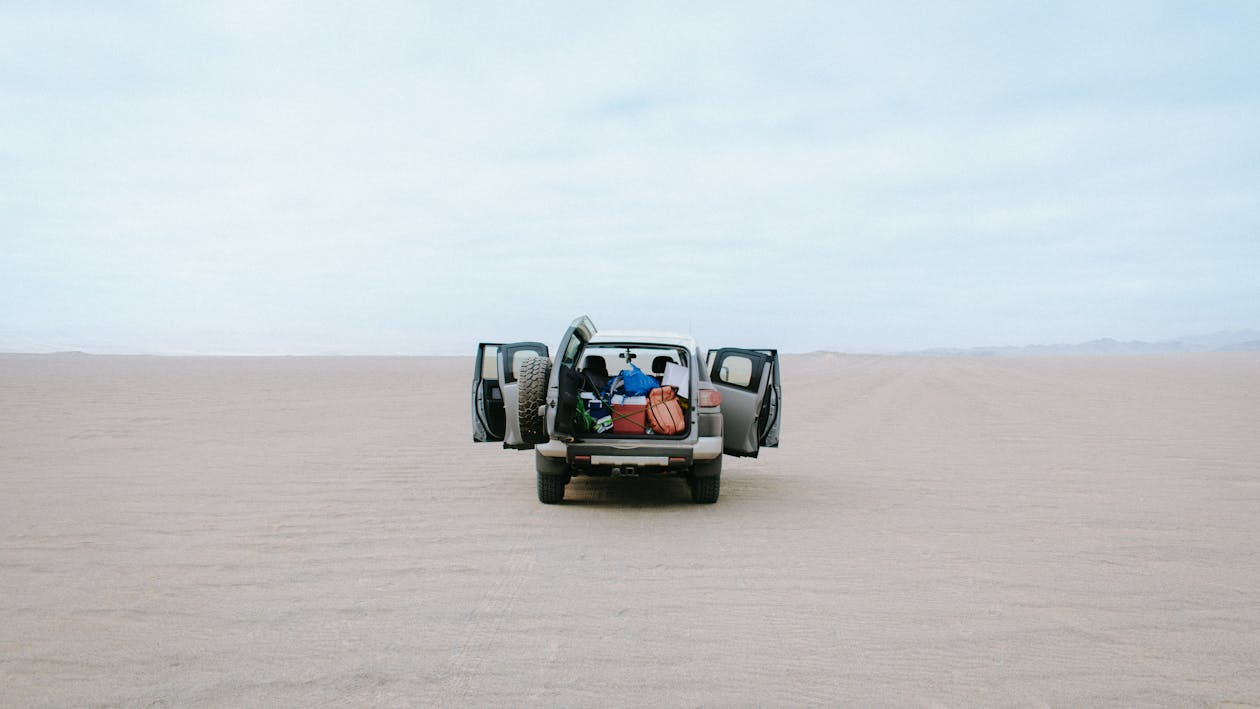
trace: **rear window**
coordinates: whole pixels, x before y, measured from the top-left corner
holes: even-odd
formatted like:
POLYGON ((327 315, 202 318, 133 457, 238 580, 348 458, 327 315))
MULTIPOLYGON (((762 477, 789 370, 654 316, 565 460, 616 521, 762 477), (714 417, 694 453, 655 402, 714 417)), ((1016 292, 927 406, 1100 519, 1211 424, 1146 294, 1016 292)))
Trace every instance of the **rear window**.
POLYGON ((580 338, 575 335, 570 337, 567 343, 566 349, 562 357, 562 361, 569 364, 573 364, 576 359, 578 351, 584 344, 580 338))
POLYGON ((582 364, 585 369, 590 363, 590 358, 602 358, 610 375, 629 368, 631 363, 637 366, 645 373, 658 375, 664 372, 667 363, 686 366, 688 358, 683 350, 661 346, 614 345, 602 344, 588 346, 584 351, 582 364))

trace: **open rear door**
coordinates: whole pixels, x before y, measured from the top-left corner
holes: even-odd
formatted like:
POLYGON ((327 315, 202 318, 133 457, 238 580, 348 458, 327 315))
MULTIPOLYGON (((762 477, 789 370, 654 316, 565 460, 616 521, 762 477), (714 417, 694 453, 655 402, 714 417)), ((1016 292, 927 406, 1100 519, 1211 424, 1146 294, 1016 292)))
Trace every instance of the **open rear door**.
POLYGON ((555 398, 551 398, 553 392, 549 389, 547 416, 548 430, 554 432, 556 437, 571 438, 574 431, 574 420, 580 394, 581 375, 577 371, 578 358, 583 348, 597 332, 595 325, 587 316, 581 316, 573 321, 562 339, 553 364, 553 377, 556 383, 555 398))
POLYGON ((723 414, 724 452, 730 455, 757 457, 760 447, 778 447, 781 410, 781 390, 777 350, 754 350, 731 348, 723 348, 709 353, 710 381, 722 394, 721 410, 723 414))
POLYGON ((502 441, 505 433, 505 410, 498 372, 498 354, 501 343, 479 343, 476 352, 471 402, 472 406, 473 441, 480 442, 502 441))
POLYGON ((535 444, 526 442, 521 434, 519 422, 519 387, 518 380, 521 362, 530 357, 549 357, 549 351, 545 344, 534 342, 519 342, 501 345, 498 349, 496 369, 503 402, 505 425, 502 439, 504 448, 523 449, 533 448, 535 444))

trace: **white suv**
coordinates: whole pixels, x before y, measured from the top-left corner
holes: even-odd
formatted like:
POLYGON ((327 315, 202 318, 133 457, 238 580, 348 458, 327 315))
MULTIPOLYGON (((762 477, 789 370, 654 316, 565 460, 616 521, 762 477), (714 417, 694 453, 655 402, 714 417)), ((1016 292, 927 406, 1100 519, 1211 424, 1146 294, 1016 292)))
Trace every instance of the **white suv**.
POLYGON ((474 442, 503 441, 503 448, 535 450, 538 498, 547 504, 562 502, 565 486, 574 475, 673 475, 687 478, 693 502, 714 503, 719 497, 722 454, 757 457, 760 447, 777 447, 781 420, 781 390, 777 350, 724 348, 708 352, 706 358, 690 336, 650 332, 598 331, 587 316, 575 319, 562 338, 552 364, 547 346, 538 342, 480 343, 477 349, 472 392, 472 421, 474 442), (650 430, 650 426, 583 431, 578 407, 595 397, 605 380, 633 364, 659 380, 668 369, 683 404, 685 424, 680 432, 668 436, 650 430))

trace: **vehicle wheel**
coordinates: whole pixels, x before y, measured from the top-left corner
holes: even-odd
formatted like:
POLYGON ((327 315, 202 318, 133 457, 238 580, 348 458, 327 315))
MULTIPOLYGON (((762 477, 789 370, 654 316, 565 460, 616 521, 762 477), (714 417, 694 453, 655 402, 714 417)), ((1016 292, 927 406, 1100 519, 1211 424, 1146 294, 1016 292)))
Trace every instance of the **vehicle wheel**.
POLYGON ((720 493, 721 455, 711 461, 698 461, 693 464, 693 468, 688 478, 693 503, 704 504, 711 504, 717 502, 720 493))
POLYGON ((542 357, 529 357, 522 362, 518 381, 518 419, 520 431, 524 442, 530 444, 538 444, 547 442, 546 418, 545 414, 539 415, 540 408, 546 403, 546 394, 549 381, 551 363, 549 359, 542 357))
POLYGON ((537 493, 539 501, 545 504, 556 504, 563 500, 565 488, 568 479, 567 475, 554 475, 537 472, 537 493))
POLYGON ((719 497, 720 489, 720 475, 701 478, 693 478, 690 484, 692 502, 699 504, 711 504, 716 503, 719 497))

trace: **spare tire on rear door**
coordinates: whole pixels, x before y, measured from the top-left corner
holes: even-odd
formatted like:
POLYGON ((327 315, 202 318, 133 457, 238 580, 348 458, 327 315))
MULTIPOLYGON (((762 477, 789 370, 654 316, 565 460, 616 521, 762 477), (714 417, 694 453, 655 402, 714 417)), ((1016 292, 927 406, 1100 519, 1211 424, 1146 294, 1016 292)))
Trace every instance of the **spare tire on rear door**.
POLYGON ((540 444, 548 441, 545 412, 546 394, 550 376, 551 361, 544 357, 531 357, 523 360, 520 365, 518 377, 518 419, 520 431, 524 442, 532 444, 540 444))

